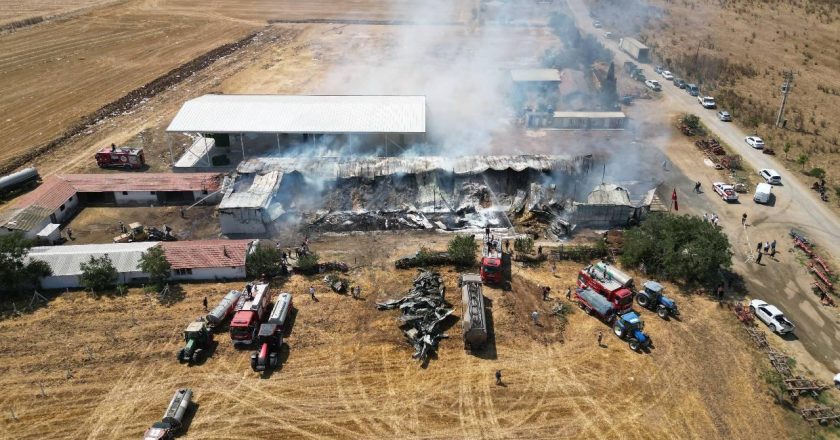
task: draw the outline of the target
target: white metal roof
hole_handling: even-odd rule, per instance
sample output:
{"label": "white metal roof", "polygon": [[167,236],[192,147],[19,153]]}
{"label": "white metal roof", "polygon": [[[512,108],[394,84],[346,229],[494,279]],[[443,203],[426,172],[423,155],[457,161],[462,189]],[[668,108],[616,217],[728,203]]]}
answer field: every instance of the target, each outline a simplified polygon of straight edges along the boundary
{"label": "white metal roof", "polygon": [[560,73],[557,69],[534,68],[532,69],[514,69],[510,72],[512,80],[515,82],[561,82],[562,80]]}
{"label": "white metal roof", "polygon": [[272,196],[276,192],[283,175],[283,172],[274,170],[261,175],[254,176],[247,189],[238,190],[235,184],[224,196],[218,208],[220,209],[243,208],[262,208],[267,206]]}
{"label": "white metal roof", "polygon": [[170,132],[236,133],[424,133],[426,112],[425,96],[308,96],[286,95],[205,95],[185,102],[166,130]]}
{"label": "white metal roof", "polygon": [[626,118],[626,115],[622,112],[607,111],[599,112],[585,112],[563,111],[558,111],[554,113],[554,118]]}
{"label": "white metal roof", "polygon": [[139,271],[138,266],[142,253],[152,247],[157,246],[159,242],[138,242],[132,243],[95,244],[85,245],[52,246],[34,247],[29,252],[28,259],[44,261],[50,265],[54,276],[81,275],[81,264],[89,261],[90,257],[100,257],[107,254],[118,272],[122,273]]}

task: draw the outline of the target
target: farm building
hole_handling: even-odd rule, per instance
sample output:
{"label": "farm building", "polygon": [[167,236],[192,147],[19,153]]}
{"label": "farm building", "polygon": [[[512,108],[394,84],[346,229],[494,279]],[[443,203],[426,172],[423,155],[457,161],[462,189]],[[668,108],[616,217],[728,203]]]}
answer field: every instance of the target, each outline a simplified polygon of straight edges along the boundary
{"label": "farm building", "polygon": [[559,111],[554,113],[552,127],[558,129],[591,130],[625,129],[627,118],[623,112],[575,112]]}
{"label": "farm building", "polygon": [[555,91],[557,90],[562,80],[560,73],[557,69],[537,68],[531,68],[529,69],[511,69],[510,75],[516,89],[521,92],[538,90],[542,92]]}
{"label": "farm building", "polygon": [[243,175],[226,191],[218,209],[222,234],[262,234],[267,232],[267,225],[277,219],[282,212],[275,212],[271,210],[271,202],[277,192],[283,173],[279,171],[270,171],[263,174],[249,174]]}
{"label": "farm building", "polygon": [[171,267],[171,279],[176,281],[199,280],[244,279],[246,275],[245,264],[247,255],[254,244],[254,240],[202,240],[200,241],[166,242],[145,242],[35,247],[30,250],[27,259],[43,261],[50,265],[53,275],[40,279],[42,288],[53,289],[76,288],[81,287],[80,278],[82,273],[81,264],[89,261],[91,257],[108,256],[118,273],[117,283],[124,284],[148,282],[149,274],[140,271],[139,266],[143,252],[157,246],[163,248],[165,256]]}
{"label": "farm building", "polygon": [[172,270],[171,279],[183,281],[190,280],[221,280],[244,279],[246,275],[246,262],[247,256],[258,242],[254,240],[198,240],[194,241],[160,242],[161,246]]}
{"label": "farm building", "polygon": [[655,195],[655,188],[649,189],[656,184],[638,184],[635,190],[636,199],[631,198],[632,193],[627,187],[606,183],[600,183],[590,192],[585,203],[573,203],[572,207],[567,212],[569,222],[579,227],[596,228],[601,228],[605,229],[615,227],[633,225],[646,217],[651,210]]}
{"label": "farm building", "polygon": [[250,155],[293,154],[298,150],[308,153],[317,148],[328,148],[332,146],[356,146],[374,151],[378,149],[394,150],[425,141],[426,123],[426,101],[424,96],[346,96],[254,95],[206,95],[186,101],[167,128],[167,133],[187,133],[194,141],[176,162],[170,145],[170,152],[176,170],[198,169],[234,165]]}
{"label": "farm building", "polygon": [[49,225],[65,223],[84,205],[166,205],[193,204],[206,198],[205,203],[217,203],[221,196],[218,192],[222,179],[220,175],[207,173],[174,174],[168,173],[143,173],[141,178],[131,172],[123,174],[90,174],[58,175],[47,178],[42,185],[16,200],[8,217],[0,223],[0,234],[15,231],[22,231],[29,238],[46,234],[55,227]]}

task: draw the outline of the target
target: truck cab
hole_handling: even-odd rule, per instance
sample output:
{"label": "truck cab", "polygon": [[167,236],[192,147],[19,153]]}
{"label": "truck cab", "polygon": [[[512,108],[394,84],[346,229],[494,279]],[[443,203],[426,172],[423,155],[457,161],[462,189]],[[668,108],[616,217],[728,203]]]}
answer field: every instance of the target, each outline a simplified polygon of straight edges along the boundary
{"label": "truck cab", "polygon": [[648,335],[643,331],[644,323],[640,317],[634,312],[629,312],[618,316],[613,326],[614,332],[619,338],[627,341],[630,348],[635,351],[648,347],[652,344]]}
{"label": "truck cab", "polygon": [[502,259],[494,257],[485,257],[481,259],[480,276],[482,282],[489,284],[501,284],[503,280],[502,273]]}

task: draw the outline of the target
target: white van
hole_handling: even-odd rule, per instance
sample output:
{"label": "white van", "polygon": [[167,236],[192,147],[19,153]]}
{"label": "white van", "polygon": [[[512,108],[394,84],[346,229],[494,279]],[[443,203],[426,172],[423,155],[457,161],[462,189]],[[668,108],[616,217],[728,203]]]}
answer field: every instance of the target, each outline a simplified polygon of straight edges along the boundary
{"label": "white van", "polygon": [[771,196],[772,186],[767,183],[759,183],[756,187],[754,198],[755,202],[764,204],[769,203]]}

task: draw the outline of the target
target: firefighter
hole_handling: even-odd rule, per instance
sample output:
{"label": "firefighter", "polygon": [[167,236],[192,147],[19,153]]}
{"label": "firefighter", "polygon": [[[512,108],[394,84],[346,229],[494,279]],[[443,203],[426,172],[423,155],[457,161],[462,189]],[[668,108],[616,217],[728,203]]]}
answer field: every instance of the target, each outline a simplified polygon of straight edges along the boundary
{"label": "firefighter", "polygon": [[119,221],[119,229],[121,233],[126,233],[127,231],[125,226],[123,222],[121,221]]}
{"label": "firefighter", "polygon": [[599,347],[603,347],[604,346],[602,343],[603,336],[603,332],[599,330],[597,333],[597,342]]}
{"label": "firefighter", "polygon": [[[501,370],[496,370],[495,375],[496,385],[499,386],[503,385],[502,379],[502,375]],[[838,388],[840,388],[840,385],[838,385]],[[840,374],[837,375],[840,376]]]}
{"label": "firefighter", "polygon": [[203,306],[206,313],[208,310],[208,301],[207,296],[204,296],[203,301]]}
{"label": "firefighter", "polygon": [[549,294],[550,290],[551,290],[549,286],[544,286],[542,290],[542,297],[543,301],[549,301]]}
{"label": "firefighter", "polygon": [[571,300],[572,288],[567,288],[566,295],[567,300]]}
{"label": "firefighter", "polygon": [[315,291],[316,291],[314,286],[310,286],[309,289],[309,293],[312,300],[317,302],[318,301],[315,295]]}
{"label": "firefighter", "polygon": [[111,152],[115,152],[116,150],[116,146],[113,142],[111,145]]}

